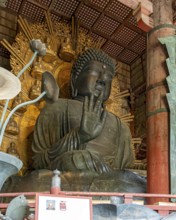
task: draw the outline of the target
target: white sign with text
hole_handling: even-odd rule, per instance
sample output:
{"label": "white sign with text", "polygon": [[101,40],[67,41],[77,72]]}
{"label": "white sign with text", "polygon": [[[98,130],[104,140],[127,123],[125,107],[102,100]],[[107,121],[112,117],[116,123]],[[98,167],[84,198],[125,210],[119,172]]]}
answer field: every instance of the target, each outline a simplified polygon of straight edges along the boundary
{"label": "white sign with text", "polygon": [[91,220],[92,218],[92,205],[91,200],[90,198],[80,197],[70,197],[50,195],[38,195],[37,202],[37,207],[36,212],[37,210],[36,216],[36,220],[49,220],[47,219],[56,220],[60,219],[65,220],[74,220],[72,219],[81,220]]}

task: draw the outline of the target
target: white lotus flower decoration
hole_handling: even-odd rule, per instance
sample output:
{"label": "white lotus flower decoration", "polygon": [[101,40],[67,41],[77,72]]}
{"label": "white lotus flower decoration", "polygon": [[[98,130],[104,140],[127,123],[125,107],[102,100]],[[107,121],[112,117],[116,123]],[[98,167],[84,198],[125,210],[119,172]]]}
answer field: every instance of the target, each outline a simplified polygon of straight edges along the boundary
{"label": "white lotus flower decoration", "polygon": [[13,98],[21,91],[21,84],[19,79],[13,74],[9,71],[1,67],[0,68],[0,100],[12,99]]}

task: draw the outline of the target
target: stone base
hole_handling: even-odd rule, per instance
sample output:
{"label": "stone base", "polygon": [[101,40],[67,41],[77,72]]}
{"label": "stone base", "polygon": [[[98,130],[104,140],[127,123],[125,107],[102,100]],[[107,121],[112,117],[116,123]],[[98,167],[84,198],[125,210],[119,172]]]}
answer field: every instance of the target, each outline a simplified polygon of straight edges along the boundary
{"label": "stone base", "polygon": [[[130,171],[124,170],[118,170],[110,173],[98,175],[97,173],[91,172],[78,172],[80,173],[66,172],[61,174],[61,191],[81,191],[104,192],[123,192],[146,193],[146,179]],[[9,179],[3,188],[3,192],[35,192],[50,191],[51,179],[53,175],[52,171],[48,170],[37,170],[30,173],[23,177],[14,176]]]}

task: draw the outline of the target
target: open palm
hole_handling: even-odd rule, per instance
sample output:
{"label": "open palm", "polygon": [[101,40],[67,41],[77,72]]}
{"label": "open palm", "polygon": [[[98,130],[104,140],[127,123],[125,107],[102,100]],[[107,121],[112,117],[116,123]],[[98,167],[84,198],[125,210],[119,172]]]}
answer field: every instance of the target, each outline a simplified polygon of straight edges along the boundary
{"label": "open palm", "polygon": [[80,132],[84,141],[88,141],[93,139],[97,137],[101,132],[103,128],[105,121],[106,117],[106,113],[103,109],[102,111],[102,92],[96,101],[94,101],[94,97],[95,96],[91,95],[90,99],[87,97],[85,97],[85,99],[83,107],[83,113],[81,121],[80,130]]}

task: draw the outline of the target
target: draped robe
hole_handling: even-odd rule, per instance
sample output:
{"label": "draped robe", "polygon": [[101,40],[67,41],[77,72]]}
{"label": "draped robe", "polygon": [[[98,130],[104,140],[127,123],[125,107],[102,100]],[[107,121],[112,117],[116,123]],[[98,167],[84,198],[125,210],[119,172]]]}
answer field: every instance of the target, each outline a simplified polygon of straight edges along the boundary
{"label": "draped robe", "polygon": [[[113,169],[123,169],[129,166],[133,161],[133,153],[131,147],[131,136],[130,131],[127,125],[121,122],[119,118],[111,113],[107,112],[107,115],[103,129],[100,135],[94,139],[84,144],[80,144],[80,138],[78,132],[81,120],[83,103],[77,100],[65,99],[59,99],[58,101],[52,104],[47,104],[42,110],[38,118],[35,126],[32,147],[33,153],[34,167],[37,169],[45,168],[50,169],[58,169],[64,171],[88,170],[95,171],[100,173],[104,172],[108,172]],[[55,150],[52,152],[53,147]]]}

